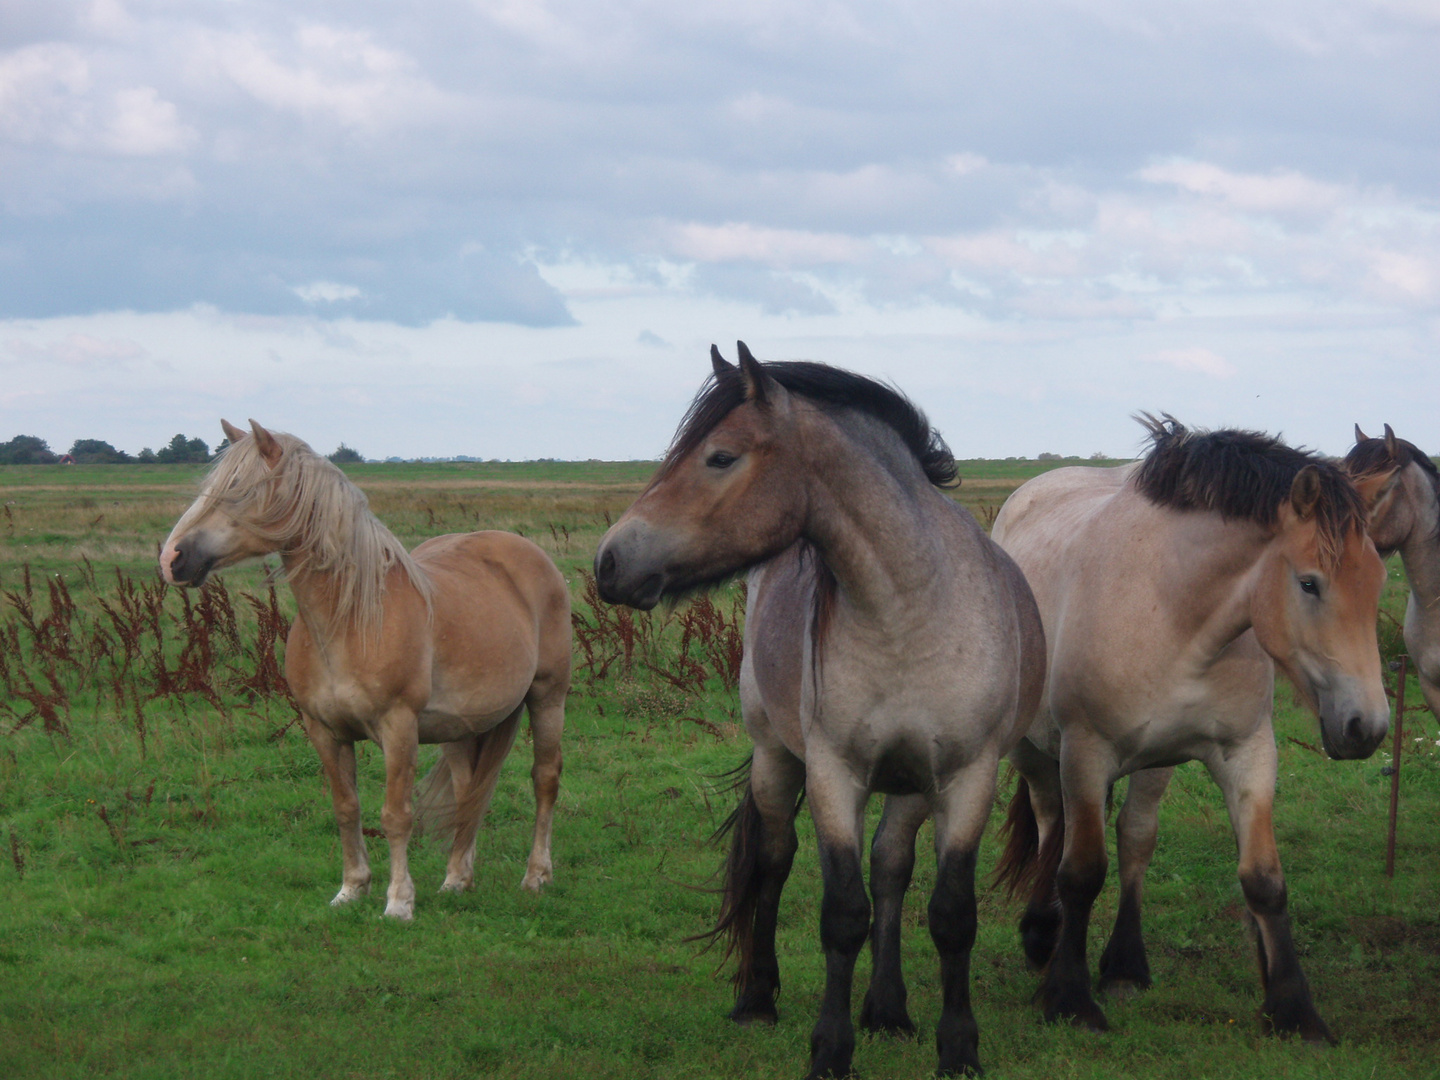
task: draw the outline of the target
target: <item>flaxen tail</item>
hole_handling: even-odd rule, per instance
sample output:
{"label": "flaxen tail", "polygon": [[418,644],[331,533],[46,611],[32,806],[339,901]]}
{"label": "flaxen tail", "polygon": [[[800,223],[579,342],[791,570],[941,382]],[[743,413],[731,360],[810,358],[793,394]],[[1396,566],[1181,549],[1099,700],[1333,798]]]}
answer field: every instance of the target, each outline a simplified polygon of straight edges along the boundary
{"label": "flaxen tail", "polygon": [[1063,810],[1042,845],[1039,838],[1039,829],[1031,800],[1028,782],[1022,776],[1017,779],[1016,789],[1008,808],[1007,818],[1002,828],[1005,844],[994,872],[994,884],[1005,888],[1007,896],[1013,899],[1018,895],[1030,893],[1041,883],[1054,881],[1063,852],[1065,828]]}
{"label": "flaxen tail", "polygon": [[[473,814],[477,821],[483,819],[495,792],[501,768],[515,741],[522,709],[518,709],[496,727],[475,738],[470,747],[454,752],[448,745],[440,759],[419,785],[415,799],[415,835],[433,831],[443,836],[453,834],[456,822]],[[470,783],[457,801],[453,779],[451,754],[469,752]]]}

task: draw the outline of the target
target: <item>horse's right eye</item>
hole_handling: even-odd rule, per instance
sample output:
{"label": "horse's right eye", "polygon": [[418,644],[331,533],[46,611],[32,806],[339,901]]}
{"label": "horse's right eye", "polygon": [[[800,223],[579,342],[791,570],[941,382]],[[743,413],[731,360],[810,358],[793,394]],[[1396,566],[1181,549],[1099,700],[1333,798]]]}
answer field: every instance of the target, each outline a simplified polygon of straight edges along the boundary
{"label": "horse's right eye", "polygon": [[722,450],[717,450],[710,455],[706,461],[706,465],[711,468],[722,469],[727,468],[737,460],[737,456]]}

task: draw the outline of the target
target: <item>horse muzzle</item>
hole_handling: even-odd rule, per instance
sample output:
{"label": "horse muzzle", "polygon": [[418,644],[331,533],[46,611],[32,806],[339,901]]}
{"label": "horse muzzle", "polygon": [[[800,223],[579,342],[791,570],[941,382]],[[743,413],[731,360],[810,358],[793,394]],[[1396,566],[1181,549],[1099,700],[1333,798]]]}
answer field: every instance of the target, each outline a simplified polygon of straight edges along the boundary
{"label": "horse muzzle", "polygon": [[659,546],[655,532],[644,521],[623,519],[611,528],[598,547],[594,563],[595,578],[601,598],[609,603],[626,605],[642,610],[650,610],[658,604],[664,593],[667,579],[658,551]]}
{"label": "horse muzzle", "polygon": [[1360,760],[1371,757],[1387,734],[1390,724],[1390,710],[1387,702],[1377,706],[1367,703],[1357,687],[1342,686],[1333,691],[1324,691],[1318,695],[1322,744],[1328,756],[1336,760]]}
{"label": "horse muzzle", "polygon": [[187,536],[173,546],[173,550],[161,551],[161,574],[167,582],[186,587],[201,587],[217,562],[217,556],[206,551],[194,536]]}

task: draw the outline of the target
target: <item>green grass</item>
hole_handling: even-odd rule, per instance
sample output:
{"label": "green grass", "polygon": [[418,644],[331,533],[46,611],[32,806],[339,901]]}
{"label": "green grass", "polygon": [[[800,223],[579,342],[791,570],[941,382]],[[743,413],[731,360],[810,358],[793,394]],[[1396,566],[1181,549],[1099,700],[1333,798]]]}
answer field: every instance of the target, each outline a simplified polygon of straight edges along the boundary
{"label": "green grass", "polygon": [[[68,737],[0,728],[0,1077],[785,1077],[802,1075],[824,973],[818,945],[819,874],[807,819],[778,935],[784,990],[776,1029],[737,1029],[724,1018],[731,992],[716,960],[682,939],[709,927],[717,901],[705,890],[721,856],[706,840],[732,805],[713,779],[748,753],[733,694],[714,686],[697,698],[641,676],[580,685],[567,710],[566,768],[555,829],[555,884],[540,898],[520,892],[532,818],[526,739],[512,753],[480,841],[475,890],[439,896],[445,853],[434,840],[413,845],[412,868],[420,893],[413,925],[383,920],[384,841],[369,839],[377,886],[368,900],[338,912],[327,907],[340,879],[339,844],[318,763],[281,700],[227,701],[223,713],[190,695],[149,702],[143,754],[134,724],[99,691],[75,697]],[[1003,1078],[1217,1077],[1420,1077],[1440,1074],[1440,732],[1427,712],[1412,713],[1408,727],[1428,740],[1404,764],[1396,879],[1383,877],[1388,759],[1333,763],[1300,744],[1318,742],[1315,721],[1279,691],[1280,781],[1275,820],[1298,940],[1319,1008],[1343,1043],[1325,1052],[1258,1036],[1254,1015],[1260,996],[1223,804],[1199,766],[1180,768],[1166,803],[1145,906],[1155,989],[1108,1010],[1113,1030],[1103,1038],[1039,1024],[1014,929],[1019,907],[984,893],[973,986],[988,1076]],[[606,523],[635,496],[652,465],[359,466],[351,473],[408,543],[479,520],[525,530],[577,577]],[[196,469],[157,467],[0,469],[15,528],[0,544],[0,589],[15,591],[22,563],[63,573],[83,608],[94,601],[74,562],[89,552],[103,594],[113,567],[149,574],[154,549],[193,492]],[[905,925],[906,968],[919,1042],[861,1039],[855,1067],[866,1078],[930,1076],[939,981],[922,902],[935,880],[927,827]],[[1024,476],[967,462],[961,496],[978,506]],[[359,754],[367,826],[377,827],[383,768],[377,749]],[[1094,964],[1115,911],[1114,877],[1097,905],[1091,949]],[[232,593],[260,578],[256,568],[227,576]],[[994,864],[994,828],[981,855],[982,871]],[[862,956],[856,1001],[869,970]]]}

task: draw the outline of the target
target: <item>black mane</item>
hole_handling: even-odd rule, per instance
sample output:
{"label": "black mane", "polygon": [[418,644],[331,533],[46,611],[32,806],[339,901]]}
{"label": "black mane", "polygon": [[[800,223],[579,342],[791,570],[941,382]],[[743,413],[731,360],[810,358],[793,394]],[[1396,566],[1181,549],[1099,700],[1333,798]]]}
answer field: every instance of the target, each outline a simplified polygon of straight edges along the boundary
{"label": "black mane", "polygon": [[1159,418],[1139,413],[1136,418],[1147,430],[1152,445],[1135,477],[1138,489],[1152,502],[1177,509],[1214,511],[1226,518],[1248,520],[1267,526],[1275,523],[1280,508],[1289,497],[1295,477],[1305,466],[1314,466],[1320,476],[1320,493],[1315,512],[1322,550],[1338,552],[1348,531],[1364,531],[1368,514],[1363,501],[1346,472],[1334,462],[1306,449],[1289,447],[1273,436],[1246,430],[1191,431],[1167,413]]}
{"label": "black mane", "polygon": [[[764,362],[762,366],[767,375],[791,393],[829,410],[853,409],[886,423],[899,435],[933,485],[947,487],[959,484],[957,464],[943,438],[930,424],[925,414],[900,391],[867,377],[821,363],[805,361]],[[732,367],[705,382],[682,420],[662,466],[662,472],[699,445],[710,431],[745,400],[745,383],[739,367]]]}

